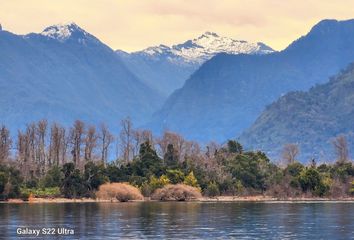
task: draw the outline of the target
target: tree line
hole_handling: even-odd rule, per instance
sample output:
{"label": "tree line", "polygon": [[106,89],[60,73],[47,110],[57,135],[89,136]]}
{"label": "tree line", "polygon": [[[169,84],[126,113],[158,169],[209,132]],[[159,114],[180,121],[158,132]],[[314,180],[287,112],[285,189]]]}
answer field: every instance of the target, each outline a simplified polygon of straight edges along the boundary
{"label": "tree line", "polygon": [[276,164],[268,158],[266,154],[260,151],[245,151],[240,143],[234,140],[229,140],[224,144],[210,143],[203,147],[196,142],[187,140],[177,133],[166,131],[159,137],[154,137],[151,131],[134,128],[130,118],[121,121],[121,131],[115,136],[104,123],[97,127],[88,125],[81,121],[75,121],[71,127],[65,127],[56,123],[50,124],[45,120],[30,124],[23,130],[18,131],[16,138],[12,138],[6,126],[0,127],[0,195],[2,199],[32,195],[38,196],[94,197],[96,191],[101,184],[108,182],[127,182],[138,187],[145,196],[149,196],[157,189],[169,184],[177,184],[181,183],[195,187],[207,196],[265,194],[281,198],[307,196],[348,197],[354,192],[354,168],[349,153],[345,137],[339,136],[332,143],[337,154],[337,160],[331,164],[317,164],[313,158],[307,166],[295,160],[301,150],[294,144],[285,144],[282,155],[283,164]]}

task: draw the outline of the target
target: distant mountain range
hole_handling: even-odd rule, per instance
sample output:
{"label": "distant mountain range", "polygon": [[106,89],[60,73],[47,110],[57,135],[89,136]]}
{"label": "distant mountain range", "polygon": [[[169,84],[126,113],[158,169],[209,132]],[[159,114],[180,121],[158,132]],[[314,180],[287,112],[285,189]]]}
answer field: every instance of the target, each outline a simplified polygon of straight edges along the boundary
{"label": "distant mountain range", "polygon": [[112,126],[118,126],[121,119],[130,116],[136,123],[140,124],[156,110],[163,98],[154,90],[139,80],[121,61],[113,50],[72,22],[71,24],[57,25],[46,28],[43,32],[38,34],[16,35],[7,31],[0,31],[0,124],[7,124],[13,131],[29,122],[44,118],[64,124],[70,124],[78,118],[92,123],[106,122]]}
{"label": "distant mountain range", "polygon": [[313,157],[318,160],[334,160],[332,142],[335,137],[342,134],[346,136],[351,150],[354,150],[354,63],[345,71],[331,79],[328,83],[316,86],[305,92],[292,92],[287,94],[272,104],[267,107],[265,111],[259,116],[251,128],[244,132],[240,139],[245,144],[249,147],[265,151],[274,158],[278,157],[284,144],[291,143],[299,144],[300,150],[300,154],[299,159],[305,160],[309,160]]}
{"label": "distant mountain range", "polygon": [[288,92],[295,90],[305,90],[316,84],[325,82],[331,76],[335,74],[354,60],[354,20],[341,21],[331,20],[323,20],[313,27],[308,34],[295,41],[283,51],[262,55],[251,55],[241,54],[237,55],[219,54],[203,64],[186,82],[182,88],[174,92],[166,101],[162,108],[156,113],[148,126],[158,132],[164,129],[168,129],[179,132],[187,137],[205,142],[212,140],[221,141],[239,136],[245,129],[249,128],[266,106]]}
{"label": "distant mountain range", "polygon": [[[328,83],[324,84],[329,78],[354,61],[354,20],[341,21],[323,20],[312,28],[308,34],[295,41],[281,52],[275,52],[264,44],[233,40],[208,32],[195,39],[170,47],[162,45],[131,53],[113,50],[74,23],[50,26],[41,33],[18,35],[0,29],[0,124],[6,124],[13,131],[32,121],[44,118],[67,125],[79,118],[94,125],[104,121],[114,128],[118,127],[120,119],[130,116],[136,126],[147,127],[158,133],[165,129],[176,131],[190,139],[203,142],[214,141],[223,142],[230,138],[238,138],[248,148],[261,149],[275,157],[284,143],[299,143],[303,158],[315,157],[319,159],[330,155],[328,151],[331,138],[339,134],[348,135],[353,148],[351,121],[354,117],[352,100],[353,84],[353,67]],[[312,88],[309,92],[299,92]]]}
{"label": "distant mountain range", "polygon": [[227,37],[223,37],[211,32],[206,32],[199,37],[171,47],[165,45],[161,45],[147,48],[141,51],[134,52],[130,54],[121,50],[116,50],[117,53],[126,64],[128,68],[147,84],[154,89],[158,90],[162,95],[167,96],[175,90],[183,86],[184,83],[199,66],[219,53],[240,54],[265,54],[275,52],[272,48],[262,43],[253,43],[241,40],[235,40]]}

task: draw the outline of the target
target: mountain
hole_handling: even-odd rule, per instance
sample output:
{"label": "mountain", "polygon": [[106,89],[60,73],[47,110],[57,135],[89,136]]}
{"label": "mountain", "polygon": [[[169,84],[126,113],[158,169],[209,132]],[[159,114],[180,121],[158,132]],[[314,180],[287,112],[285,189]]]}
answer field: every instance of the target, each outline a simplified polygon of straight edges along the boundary
{"label": "mountain", "polygon": [[238,54],[242,53],[249,54],[267,54],[275,51],[263,43],[252,43],[245,41],[234,40],[227,37],[223,37],[211,32],[206,32],[199,37],[171,47],[164,45],[150,47],[141,51],[134,52],[130,54],[117,49],[117,53],[126,64],[128,68],[147,84],[158,91],[166,97],[175,90],[183,86],[186,79],[203,63],[219,53],[223,52],[233,54]]}
{"label": "mountain", "polygon": [[44,118],[66,124],[70,124],[76,119],[81,119],[93,123],[105,122],[113,126],[118,126],[120,120],[124,117],[129,116],[138,123],[148,118],[161,102],[161,96],[141,81],[125,67],[115,52],[96,38],[73,23],[72,23],[48,27],[40,34],[33,33],[25,35],[16,35],[7,31],[0,31],[0,124],[5,124],[14,130],[29,122]]}
{"label": "mountain", "polygon": [[249,147],[263,150],[272,156],[278,157],[283,145],[289,143],[296,143],[300,145],[300,160],[308,160],[313,157],[320,160],[333,160],[333,151],[332,142],[335,137],[342,134],[347,136],[350,148],[354,150],[354,127],[353,123],[354,115],[354,64],[351,64],[349,68],[342,72],[336,77],[332,78],[328,83],[315,86],[306,92],[299,91],[289,93],[279,99],[267,107],[250,128],[241,135],[240,140]]}
{"label": "mountain", "polygon": [[234,138],[250,126],[266,106],[288,92],[294,90],[305,90],[318,83],[322,83],[354,60],[354,20],[341,21],[333,20],[323,20],[313,27],[309,33],[295,41],[283,51],[262,55],[241,55],[219,54],[203,64],[186,82],[182,88],[174,92],[166,101],[162,108],[154,114],[149,126],[157,132],[166,129],[177,131],[191,138],[205,142],[212,140],[223,141],[228,138]]}

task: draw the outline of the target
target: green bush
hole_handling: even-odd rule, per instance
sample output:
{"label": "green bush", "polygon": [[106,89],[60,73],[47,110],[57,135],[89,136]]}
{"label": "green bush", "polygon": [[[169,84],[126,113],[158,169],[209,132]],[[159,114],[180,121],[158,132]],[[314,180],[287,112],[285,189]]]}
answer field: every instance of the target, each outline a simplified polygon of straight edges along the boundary
{"label": "green bush", "polygon": [[209,182],[206,192],[209,197],[213,197],[221,195],[220,194],[219,187],[215,182],[211,182],[210,184]]}
{"label": "green bush", "polygon": [[175,170],[167,170],[166,174],[171,183],[174,184],[183,183],[183,182],[185,178],[185,177],[184,173],[180,170],[179,169],[177,170],[173,169]]}
{"label": "green bush", "polygon": [[44,177],[43,177],[39,183],[40,186],[44,188],[53,187],[60,187],[62,184],[63,178],[63,174],[61,168],[57,166],[55,166],[48,170],[48,171]]}
{"label": "green bush", "polygon": [[157,189],[160,188],[161,188],[165,186],[170,183],[170,181],[167,177],[166,175],[162,175],[158,178],[157,178],[154,176],[151,177],[149,183],[150,187],[152,192]]}
{"label": "green bush", "polygon": [[354,195],[354,181],[352,181],[351,184],[350,194],[353,195]]}
{"label": "green bush", "polygon": [[184,184],[187,185],[197,188],[201,188],[200,187],[197,180],[194,175],[193,171],[192,171],[185,177],[184,182]]}
{"label": "green bush", "polygon": [[49,188],[21,188],[21,195],[31,195],[34,197],[42,198],[59,197],[61,193],[60,192],[60,188],[58,187],[51,187]]}

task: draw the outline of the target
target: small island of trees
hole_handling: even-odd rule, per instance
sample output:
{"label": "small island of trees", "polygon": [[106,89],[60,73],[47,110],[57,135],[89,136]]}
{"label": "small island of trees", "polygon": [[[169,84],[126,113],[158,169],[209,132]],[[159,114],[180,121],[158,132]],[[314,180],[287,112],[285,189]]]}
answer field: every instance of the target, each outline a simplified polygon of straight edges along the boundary
{"label": "small island of trees", "polygon": [[[129,118],[122,120],[120,133],[115,137],[104,123],[98,127],[88,125],[78,120],[70,127],[64,127],[56,123],[50,124],[45,120],[27,125],[26,129],[17,132],[17,138],[12,138],[6,126],[0,126],[0,199],[22,198],[26,201],[29,197],[48,198],[62,197],[69,198],[94,198],[111,195],[123,201],[145,197],[160,200],[185,200],[189,198],[199,198],[203,195],[209,197],[262,195],[282,199],[321,197],[337,199],[349,197],[354,194],[354,166],[348,155],[346,140],[342,135],[336,138],[333,145],[337,153],[337,159],[331,163],[318,164],[313,159],[306,166],[296,160],[299,150],[295,144],[284,145],[283,162],[277,164],[269,159],[266,154],[260,151],[245,151],[240,143],[234,140],[229,140],[223,145],[211,143],[202,147],[196,142],[187,140],[177,133],[166,131],[159,137],[154,137],[150,131],[134,129]],[[107,160],[115,155],[113,162]]]}

